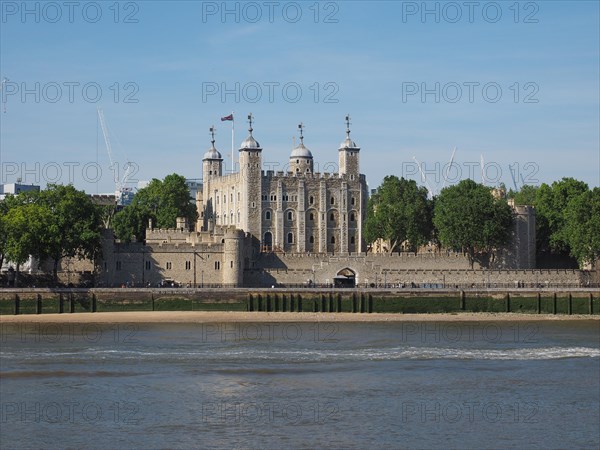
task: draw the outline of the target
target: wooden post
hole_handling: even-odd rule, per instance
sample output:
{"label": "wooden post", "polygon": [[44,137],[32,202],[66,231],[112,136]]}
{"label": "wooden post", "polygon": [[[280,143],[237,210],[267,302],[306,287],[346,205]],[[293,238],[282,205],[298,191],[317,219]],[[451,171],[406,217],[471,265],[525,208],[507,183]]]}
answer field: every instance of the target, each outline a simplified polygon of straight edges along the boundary
{"label": "wooden post", "polygon": [[278,295],[277,292],[274,296],[274,310],[275,312],[279,312],[280,308],[280,300]]}
{"label": "wooden post", "polygon": [[553,295],[553,314],[556,315],[557,313],[557,295],[556,291]]}
{"label": "wooden post", "polygon": [[593,315],[593,295],[590,291],[589,296],[589,314],[592,315]]}
{"label": "wooden post", "polygon": [[373,313],[373,298],[372,294],[369,293],[368,296],[368,313]]}
{"label": "wooden post", "polygon": [[331,313],[334,312],[334,301],[333,294],[331,293],[329,293],[329,307],[328,311]]}
{"label": "wooden post", "polygon": [[568,315],[572,315],[572,295],[573,294],[569,293],[568,300]]}
{"label": "wooden post", "polygon": [[460,309],[461,311],[465,311],[466,306],[465,305],[465,292],[466,291],[462,290],[460,292]]}
{"label": "wooden post", "polygon": [[284,294],[282,294],[282,312],[287,312],[287,296]]}
{"label": "wooden post", "polygon": [[14,315],[19,315],[20,313],[20,299],[18,294],[15,294],[14,305]]}
{"label": "wooden post", "polygon": [[70,313],[74,313],[75,311],[75,298],[73,293],[72,292],[69,294],[70,306]]}
{"label": "wooden post", "polygon": [[297,297],[297,311],[299,312],[303,312],[303,305],[302,298],[301,294],[298,294]]}
{"label": "wooden post", "polygon": [[356,313],[358,309],[357,306],[357,296],[355,292],[353,292],[352,297],[352,313]]}
{"label": "wooden post", "polygon": [[248,295],[247,303],[248,302],[247,306],[247,310],[251,312],[254,311],[253,298],[252,294],[250,292]]}
{"label": "wooden post", "polygon": [[272,306],[271,297],[269,293],[267,293],[266,298],[266,310],[267,312],[271,312],[272,310]]}
{"label": "wooden post", "polygon": [[341,311],[342,313],[342,298],[341,293],[338,293],[337,295],[337,299],[336,312],[340,313]]}
{"label": "wooden post", "polygon": [[95,293],[92,293],[92,312],[97,312],[97,299]]}
{"label": "wooden post", "polygon": [[541,294],[539,291],[537,294],[537,313],[540,314],[541,314]]}
{"label": "wooden post", "polygon": [[507,313],[511,312],[511,302],[510,293],[507,293],[506,296],[506,311]]}
{"label": "wooden post", "polygon": [[294,293],[290,294],[290,312],[295,312],[295,306],[294,297]]}
{"label": "wooden post", "polygon": [[64,298],[62,293],[60,293],[59,296],[59,313],[64,313]]}
{"label": "wooden post", "polygon": [[37,295],[36,308],[36,314],[42,314],[42,298],[41,294],[38,293]]}
{"label": "wooden post", "polygon": [[365,312],[365,297],[364,293],[361,293],[360,300],[360,312],[363,313]]}
{"label": "wooden post", "polygon": [[151,301],[152,311],[155,311],[155,300],[153,292],[151,294]]}

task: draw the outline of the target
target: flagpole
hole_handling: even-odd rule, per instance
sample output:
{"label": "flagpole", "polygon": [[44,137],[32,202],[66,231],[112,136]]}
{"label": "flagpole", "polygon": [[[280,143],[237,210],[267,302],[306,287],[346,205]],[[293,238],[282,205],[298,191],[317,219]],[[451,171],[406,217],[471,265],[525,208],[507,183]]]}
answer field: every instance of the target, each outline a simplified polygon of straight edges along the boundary
{"label": "flagpole", "polygon": [[235,121],[234,116],[234,112],[232,112],[232,134],[231,153],[231,165],[232,163],[231,169],[231,173],[233,173],[235,168],[234,151],[234,125]]}

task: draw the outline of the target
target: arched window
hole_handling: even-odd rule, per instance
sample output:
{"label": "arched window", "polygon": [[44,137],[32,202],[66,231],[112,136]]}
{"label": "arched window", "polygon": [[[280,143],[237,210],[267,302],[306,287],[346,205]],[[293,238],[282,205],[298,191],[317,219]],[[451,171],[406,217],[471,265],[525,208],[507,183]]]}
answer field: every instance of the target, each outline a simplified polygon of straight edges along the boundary
{"label": "arched window", "polygon": [[292,211],[288,211],[287,215],[287,219],[288,221],[292,221],[293,219],[293,215]]}
{"label": "arched window", "polygon": [[355,237],[353,236],[351,236],[350,241],[351,244],[355,244]]}
{"label": "arched window", "polygon": [[335,244],[335,238],[333,235],[331,238],[331,243],[334,244]]}
{"label": "arched window", "polygon": [[310,205],[314,204],[314,198],[315,197],[311,196],[309,198],[309,203]]}
{"label": "arched window", "polygon": [[287,238],[287,242],[288,244],[292,244],[293,242],[293,233],[288,233]]}
{"label": "arched window", "polygon": [[355,221],[355,217],[354,213],[351,213],[350,216],[350,221],[353,222]]}
{"label": "arched window", "polygon": [[309,243],[313,244],[314,242],[314,236],[310,236],[309,239]]}
{"label": "arched window", "polygon": [[336,220],[335,219],[335,215],[332,213],[331,212],[330,219],[332,221]]}
{"label": "arched window", "polygon": [[331,205],[334,205],[335,204],[335,200],[334,197],[331,197],[330,202]]}
{"label": "arched window", "polygon": [[271,220],[271,211],[266,211],[265,214],[265,220]]}
{"label": "arched window", "polygon": [[351,205],[355,205],[355,199],[353,196],[351,199]]}
{"label": "arched window", "polygon": [[309,214],[309,219],[310,221],[314,221],[314,214],[312,213]]}

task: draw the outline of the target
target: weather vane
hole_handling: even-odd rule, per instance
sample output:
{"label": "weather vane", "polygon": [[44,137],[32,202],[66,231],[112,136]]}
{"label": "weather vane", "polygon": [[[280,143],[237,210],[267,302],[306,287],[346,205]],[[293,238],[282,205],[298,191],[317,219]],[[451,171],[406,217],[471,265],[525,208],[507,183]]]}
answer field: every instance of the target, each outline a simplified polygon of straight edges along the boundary
{"label": "weather vane", "polygon": [[214,147],[215,139],[215,133],[216,129],[214,125],[212,126],[211,126],[209,130],[211,134],[211,142],[213,145]]}
{"label": "weather vane", "polygon": [[253,130],[252,126],[253,120],[253,116],[251,112],[248,116],[249,130],[251,134]]}
{"label": "weather vane", "polygon": [[303,143],[303,132],[304,126],[302,122],[298,125],[298,127],[300,135],[301,146]]}

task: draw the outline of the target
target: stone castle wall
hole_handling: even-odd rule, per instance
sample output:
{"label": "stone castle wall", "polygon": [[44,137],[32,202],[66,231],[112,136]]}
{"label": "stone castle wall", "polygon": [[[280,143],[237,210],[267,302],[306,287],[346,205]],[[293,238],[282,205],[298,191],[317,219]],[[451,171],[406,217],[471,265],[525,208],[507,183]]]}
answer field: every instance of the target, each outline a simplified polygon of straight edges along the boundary
{"label": "stone castle wall", "polygon": [[455,285],[497,283],[514,286],[553,285],[562,284],[577,285],[583,281],[581,271],[568,269],[560,270],[509,270],[505,269],[485,270],[477,266],[471,271],[467,258],[461,254],[402,254],[386,255],[378,254],[341,256],[307,255],[270,255],[255,261],[253,267],[245,272],[244,284],[248,286],[294,285],[314,283],[318,285],[333,284],[335,278],[343,269],[349,269],[355,273],[357,285],[364,286],[373,284],[381,286],[386,285],[418,284]]}

